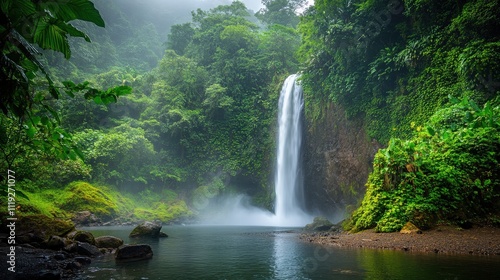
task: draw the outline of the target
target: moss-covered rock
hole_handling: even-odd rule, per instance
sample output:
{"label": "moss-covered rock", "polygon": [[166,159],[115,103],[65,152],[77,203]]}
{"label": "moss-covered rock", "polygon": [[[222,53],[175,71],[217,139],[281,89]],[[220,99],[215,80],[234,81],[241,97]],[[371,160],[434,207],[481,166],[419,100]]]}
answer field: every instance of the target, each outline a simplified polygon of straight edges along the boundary
{"label": "moss-covered rock", "polygon": [[95,238],[96,246],[99,248],[117,248],[123,245],[123,243],[124,243],[122,239],[112,236],[102,236]]}
{"label": "moss-covered rock", "polygon": [[330,222],[327,218],[319,216],[314,218],[313,223],[307,224],[304,229],[310,231],[327,231],[331,229],[334,225],[334,224]]}
{"label": "moss-covered rock", "polygon": [[151,222],[146,221],[144,222],[133,229],[129,236],[134,238],[137,237],[147,237],[158,238],[160,234],[160,231],[162,227],[161,225]]}
{"label": "moss-covered rock", "polygon": [[92,233],[85,231],[76,231],[70,235],[71,240],[87,243],[92,245],[96,245],[96,242],[94,237]]}
{"label": "moss-covered rock", "polygon": [[59,207],[64,210],[75,212],[84,211],[89,211],[103,220],[109,220],[116,216],[118,207],[114,201],[108,196],[107,192],[106,192],[101,189],[105,187],[97,187],[85,182],[73,182],[66,187],[63,192],[64,194],[60,199]]}
{"label": "moss-covered rock", "polygon": [[75,225],[70,221],[58,219],[50,218],[44,215],[29,215],[18,217],[16,224],[18,227],[17,235],[22,235],[31,233],[41,237],[44,240],[48,240],[49,237],[54,236],[64,236],[75,229]]}

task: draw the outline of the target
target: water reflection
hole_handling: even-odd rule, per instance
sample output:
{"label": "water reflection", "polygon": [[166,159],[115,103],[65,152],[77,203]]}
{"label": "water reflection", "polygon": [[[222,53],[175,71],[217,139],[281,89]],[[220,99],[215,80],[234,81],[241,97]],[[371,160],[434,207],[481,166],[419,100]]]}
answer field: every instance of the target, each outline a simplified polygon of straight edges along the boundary
{"label": "water reflection", "polygon": [[303,277],[302,268],[304,263],[303,261],[301,249],[298,245],[297,240],[293,240],[297,235],[289,233],[282,232],[275,234],[274,240],[274,250],[273,254],[274,266],[274,275],[273,279],[308,279]]}
{"label": "water reflection", "polygon": [[[419,254],[414,254],[396,251],[385,251],[354,249],[342,249],[335,247],[324,247],[299,240],[296,232],[287,231],[281,228],[251,227],[175,226],[162,229],[171,237],[149,242],[153,249],[154,255],[152,260],[120,264],[115,262],[111,255],[108,259],[95,260],[83,275],[82,279],[259,279],[400,279],[410,280],[415,279],[496,279],[500,272],[500,257],[454,256]],[[113,235],[124,239],[126,243],[133,243],[137,241],[128,239],[128,233],[133,229],[120,227],[108,228],[103,227],[90,229],[96,236]]]}

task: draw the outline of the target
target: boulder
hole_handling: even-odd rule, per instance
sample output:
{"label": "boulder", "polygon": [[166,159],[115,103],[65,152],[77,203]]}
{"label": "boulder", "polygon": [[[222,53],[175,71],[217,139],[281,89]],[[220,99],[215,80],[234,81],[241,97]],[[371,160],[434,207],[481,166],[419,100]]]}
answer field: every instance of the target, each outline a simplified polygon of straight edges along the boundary
{"label": "boulder", "polygon": [[123,245],[118,248],[115,254],[115,259],[118,260],[141,260],[148,259],[152,258],[153,254],[152,248],[148,245],[146,244],[139,244],[137,245]]}
{"label": "boulder", "polygon": [[51,236],[47,242],[47,248],[53,250],[59,250],[64,248],[66,244],[65,243],[65,239],[61,237],[57,236]]}
{"label": "boulder", "polygon": [[330,222],[327,218],[323,217],[315,217],[312,223],[306,225],[304,229],[310,231],[327,231],[334,227],[334,224]]}
{"label": "boulder", "polygon": [[161,225],[151,222],[145,221],[134,228],[130,234],[129,237],[135,238],[136,237],[147,237],[158,238],[160,234],[160,231],[162,227]]}
{"label": "boulder", "polygon": [[96,238],[95,237],[96,246],[99,248],[116,248],[120,247],[124,243],[122,239],[112,236],[101,236]]}
{"label": "boulder", "polygon": [[[70,221],[63,220],[51,218],[40,214],[32,215],[22,216],[18,218],[18,222],[16,222],[16,235],[21,236],[29,236],[30,240],[28,241],[31,243],[35,242],[40,243],[48,239],[52,236],[64,236],[75,229],[74,224]],[[22,241],[27,241],[26,239]]]}
{"label": "boulder", "polygon": [[87,243],[82,242],[78,242],[73,246],[75,246],[74,251],[75,249],[75,252],[81,255],[83,255],[93,257],[102,255],[102,254],[99,249],[95,246]]}
{"label": "boulder", "polygon": [[87,243],[92,245],[96,245],[96,242],[94,237],[92,234],[92,233],[85,231],[77,231],[75,232],[70,234],[72,240]]}
{"label": "boulder", "polygon": [[100,221],[94,214],[89,211],[82,211],[74,213],[72,220],[73,222],[78,225],[86,226],[94,224],[101,222]]}
{"label": "boulder", "polygon": [[412,223],[411,222],[407,222],[400,231],[400,233],[405,234],[415,234],[413,233],[421,234],[422,232],[419,228]]}

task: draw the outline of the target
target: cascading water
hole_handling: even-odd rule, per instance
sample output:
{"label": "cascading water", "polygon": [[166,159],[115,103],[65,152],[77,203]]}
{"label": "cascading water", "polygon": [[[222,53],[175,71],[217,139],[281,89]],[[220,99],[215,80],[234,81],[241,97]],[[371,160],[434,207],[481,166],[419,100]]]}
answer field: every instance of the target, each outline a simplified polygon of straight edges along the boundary
{"label": "cascading water", "polygon": [[276,196],[275,207],[275,213],[278,225],[304,225],[310,217],[303,212],[304,200],[303,180],[301,160],[303,110],[304,104],[302,88],[297,82],[298,75],[295,74],[288,77],[285,82],[280,93],[278,123],[279,128],[278,133],[277,162],[275,178],[275,192]]}
{"label": "cascading water", "polygon": [[215,209],[202,209],[206,216],[205,222],[216,224],[241,225],[290,226],[303,226],[312,221],[312,217],[303,212],[304,200],[303,181],[301,159],[303,109],[304,105],[302,89],[297,82],[298,75],[291,75],[285,81],[280,94],[279,104],[277,157],[275,179],[275,214],[266,210],[252,206],[248,202],[248,198],[242,195],[232,197],[228,197],[218,203]]}

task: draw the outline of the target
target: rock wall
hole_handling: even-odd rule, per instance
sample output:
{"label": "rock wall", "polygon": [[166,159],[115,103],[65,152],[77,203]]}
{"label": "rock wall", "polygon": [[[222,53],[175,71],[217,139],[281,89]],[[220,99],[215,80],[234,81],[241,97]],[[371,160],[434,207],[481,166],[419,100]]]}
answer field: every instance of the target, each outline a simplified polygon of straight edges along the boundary
{"label": "rock wall", "polygon": [[379,143],[369,138],[366,132],[362,118],[352,119],[347,119],[345,112],[339,105],[328,104],[321,118],[313,122],[306,117],[306,129],[304,153],[305,192],[307,208],[314,213],[328,216],[332,220],[339,220],[345,218],[345,214],[351,211],[365,194],[365,184],[372,167],[373,158],[377,150],[381,147]]}

